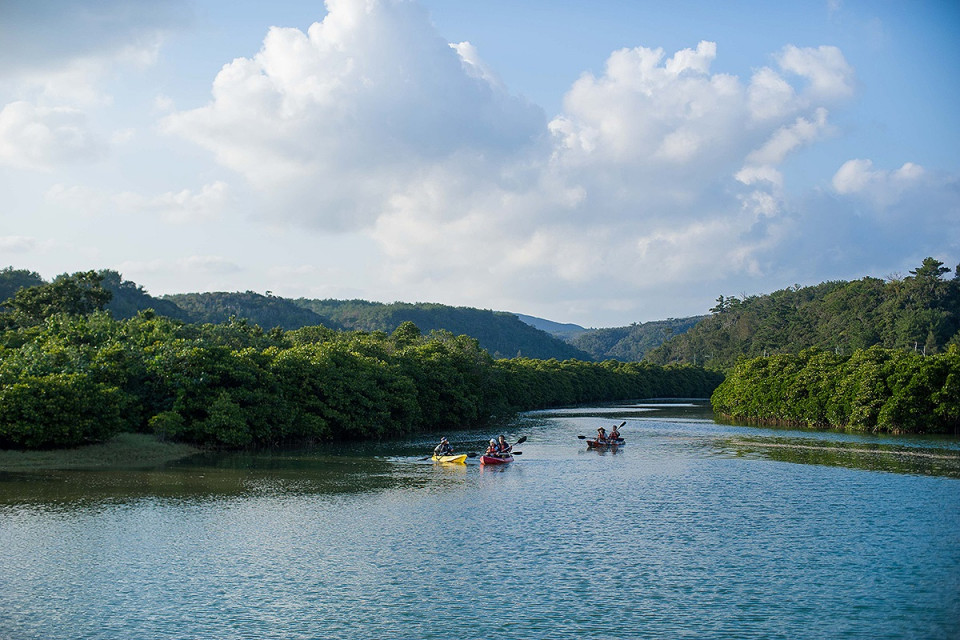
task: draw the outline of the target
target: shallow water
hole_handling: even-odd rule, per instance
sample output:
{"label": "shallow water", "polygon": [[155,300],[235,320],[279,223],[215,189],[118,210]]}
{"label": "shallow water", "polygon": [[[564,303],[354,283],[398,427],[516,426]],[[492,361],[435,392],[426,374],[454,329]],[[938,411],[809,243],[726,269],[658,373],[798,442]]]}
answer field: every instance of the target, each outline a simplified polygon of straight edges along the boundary
{"label": "shallow water", "polygon": [[[960,442],[949,440],[869,437],[718,425],[695,403],[530,413],[506,434],[511,441],[528,436],[514,464],[497,467],[435,465],[420,459],[433,448],[433,437],[316,451],[201,456],[159,470],[52,472],[0,475],[0,637],[14,640],[216,638],[452,638],[956,638],[960,611]],[[626,446],[615,452],[588,451],[578,437],[625,420]],[[447,433],[465,451],[478,451],[490,433]]]}

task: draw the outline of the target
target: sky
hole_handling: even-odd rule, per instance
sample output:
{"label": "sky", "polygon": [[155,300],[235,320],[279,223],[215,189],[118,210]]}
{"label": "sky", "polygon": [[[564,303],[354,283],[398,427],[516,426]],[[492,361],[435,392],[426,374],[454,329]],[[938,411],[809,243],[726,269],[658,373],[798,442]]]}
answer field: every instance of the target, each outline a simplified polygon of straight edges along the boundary
{"label": "sky", "polygon": [[718,297],[754,295],[831,280],[905,276],[930,255],[953,269],[960,260],[960,63],[954,38],[960,33],[960,4],[951,0],[648,1],[498,0],[273,0],[0,0],[0,263],[44,276],[111,268],[155,295],[209,291],[255,291],[279,296],[435,303],[515,312],[590,327],[607,327],[707,313]]}

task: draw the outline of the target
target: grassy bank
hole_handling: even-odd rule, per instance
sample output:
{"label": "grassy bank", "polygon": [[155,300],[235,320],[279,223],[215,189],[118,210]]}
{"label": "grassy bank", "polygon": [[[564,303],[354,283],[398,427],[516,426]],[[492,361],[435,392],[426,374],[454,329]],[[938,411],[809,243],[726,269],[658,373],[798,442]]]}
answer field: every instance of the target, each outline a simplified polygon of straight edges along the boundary
{"label": "grassy bank", "polygon": [[190,456],[199,452],[198,448],[183,443],[162,442],[152,435],[128,433],[122,433],[102,444],[90,445],[69,449],[23,451],[19,450],[0,450],[0,471],[24,471],[58,469],[149,468]]}

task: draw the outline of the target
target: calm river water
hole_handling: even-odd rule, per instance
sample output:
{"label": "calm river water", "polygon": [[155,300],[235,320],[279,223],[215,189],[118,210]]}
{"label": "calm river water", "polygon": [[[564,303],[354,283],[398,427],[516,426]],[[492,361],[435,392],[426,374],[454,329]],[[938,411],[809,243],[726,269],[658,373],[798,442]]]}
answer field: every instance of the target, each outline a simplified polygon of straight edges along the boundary
{"label": "calm river water", "polygon": [[[703,406],[652,404],[529,414],[509,428],[508,438],[528,437],[514,463],[497,468],[437,465],[419,459],[432,449],[434,436],[333,450],[197,457],[163,469],[0,474],[0,638],[11,640],[319,639],[324,638],[959,638],[960,628],[960,444],[957,440],[864,437],[719,425]],[[588,451],[578,437],[622,421],[627,445],[617,453]],[[447,433],[465,451],[478,451],[490,433]]]}

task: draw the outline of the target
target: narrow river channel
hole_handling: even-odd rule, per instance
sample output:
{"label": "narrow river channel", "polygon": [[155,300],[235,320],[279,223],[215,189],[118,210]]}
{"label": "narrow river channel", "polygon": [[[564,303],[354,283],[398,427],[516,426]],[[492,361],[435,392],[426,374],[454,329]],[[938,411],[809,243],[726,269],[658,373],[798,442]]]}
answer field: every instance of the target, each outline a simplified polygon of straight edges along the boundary
{"label": "narrow river channel", "polygon": [[[507,430],[509,441],[527,436],[514,463],[495,467],[424,462],[440,433],[402,441],[305,451],[204,455],[159,468],[140,470],[0,473],[0,638],[7,640],[65,640],[469,638],[957,638],[960,627],[960,442],[955,439],[888,438],[718,425],[702,403],[649,403],[526,414]],[[580,437],[623,422],[624,447],[614,452],[589,451]],[[491,433],[445,433],[462,452],[478,452]]]}

